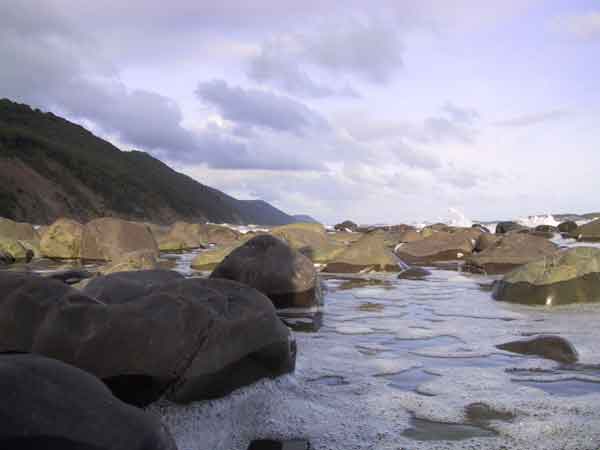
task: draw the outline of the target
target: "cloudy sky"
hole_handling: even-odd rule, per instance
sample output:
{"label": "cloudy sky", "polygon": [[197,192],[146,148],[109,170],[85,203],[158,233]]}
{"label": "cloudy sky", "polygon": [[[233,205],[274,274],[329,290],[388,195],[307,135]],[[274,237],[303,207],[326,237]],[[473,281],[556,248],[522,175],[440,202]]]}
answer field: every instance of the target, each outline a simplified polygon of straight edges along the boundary
{"label": "cloudy sky", "polygon": [[127,0],[0,0],[0,96],[55,112],[87,126],[121,148],[145,150],[196,179],[240,198],[262,198],[291,213],[307,213],[328,223],[347,218],[365,223],[382,222],[394,223],[447,218],[449,207],[460,209],[469,217],[486,220],[552,212],[587,212],[600,210],[600,3],[596,1],[462,0],[292,0]]}

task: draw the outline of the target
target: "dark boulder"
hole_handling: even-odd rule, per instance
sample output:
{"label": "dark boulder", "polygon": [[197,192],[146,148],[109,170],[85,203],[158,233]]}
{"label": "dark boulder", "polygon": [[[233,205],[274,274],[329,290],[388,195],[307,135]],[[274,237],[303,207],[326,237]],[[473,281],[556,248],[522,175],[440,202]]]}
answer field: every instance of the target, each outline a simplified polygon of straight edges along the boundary
{"label": "dark boulder", "polygon": [[597,242],[600,241],[600,218],[591,222],[585,224],[578,227],[570,233],[570,236],[576,239],[583,241]]}
{"label": "dark boulder", "polygon": [[107,304],[115,304],[124,303],[132,299],[136,299],[150,294],[154,288],[176,281],[183,280],[184,276],[177,272],[166,270],[141,270],[143,271],[125,272],[118,272],[92,279],[85,287],[82,292],[86,295]]}
{"label": "dark boulder", "polygon": [[475,245],[474,252],[481,252],[489,248],[494,246],[500,242],[503,237],[489,233],[482,233],[477,240]]}
{"label": "dark boulder", "polygon": [[94,276],[94,274],[86,270],[70,269],[51,273],[46,277],[55,280],[57,280],[69,285],[77,284],[83,280],[88,279]]}
{"label": "dark boulder", "polygon": [[23,354],[2,354],[0,358],[0,418],[0,448],[10,450],[176,450],[176,446],[166,427],[150,414],[121,402],[95,377],[81,370],[58,361],[37,355]]}
{"label": "dark boulder", "polygon": [[570,233],[576,230],[578,226],[576,222],[572,221],[565,221],[558,225],[558,231],[562,233]]}
{"label": "dark boulder", "polygon": [[600,301],[600,249],[588,247],[575,247],[534,261],[513,270],[495,284],[493,294],[495,299],[505,301],[535,305],[544,305],[549,306],[573,303],[596,302]]}
{"label": "dark boulder", "polygon": [[556,233],[558,232],[558,228],[550,225],[538,225],[534,230],[535,232],[548,233]]}
{"label": "dark boulder", "polygon": [[0,250],[0,266],[3,265],[7,265],[11,264],[15,262],[15,258],[10,254],[6,252]]}
{"label": "dark boulder", "polygon": [[488,228],[481,224],[476,223],[472,225],[472,228],[475,228],[481,230],[481,231],[486,233],[490,233],[490,231]]}
{"label": "dark boulder", "polygon": [[553,360],[567,364],[572,364],[577,362],[578,358],[578,353],[571,343],[562,337],[561,336],[538,336],[528,340],[517,341],[513,341],[496,346],[499,349],[514,353],[529,355],[534,355]]}
{"label": "dark boulder", "polygon": [[[270,300],[255,289],[228,280],[178,279],[144,286],[143,276],[155,280],[161,276],[154,271],[150,274],[142,272],[125,272],[97,278],[88,286],[93,298],[60,282],[37,276],[0,272],[0,334],[0,351],[21,351],[37,353],[54,358],[88,371],[104,381],[121,400],[138,405],[145,405],[165,395],[177,402],[185,403],[219,396],[264,377],[274,377],[293,370],[295,353],[289,330],[278,317]],[[105,284],[103,278],[110,278]]]}
{"label": "dark boulder", "polygon": [[503,222],[499,222],[496,227],[496,234],[505,234],[510,232],[514,232],[527,231],[528,228],[515,222],[507,221]]}
{"label": "dark boulder", "polygon": [[313,264],[306,256],[293,249],[282,240],[270,235],[261,235],[254,238],[232,251],[213,271],[209,278],[221,278],[237,281],[248,285],[267,295],[272,301],[276,308],[301,307],[315,306],[322,303],[322,298],[319,281]]}
{"label": "dark boulder", "polygon": [[358,229],[358,225],[350,220],[345,221],[335,225],[334,229],[338,231],[345,231],[356,232]]}

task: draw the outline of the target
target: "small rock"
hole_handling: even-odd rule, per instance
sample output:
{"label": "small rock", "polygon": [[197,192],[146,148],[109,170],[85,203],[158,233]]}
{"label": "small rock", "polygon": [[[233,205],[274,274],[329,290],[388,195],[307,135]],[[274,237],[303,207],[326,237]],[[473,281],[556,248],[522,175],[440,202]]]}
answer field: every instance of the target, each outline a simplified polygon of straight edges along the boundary
{"label": "small rock", "polygon": [[549,335],[547,336],[538,336],[528,340],[518,341],[514,341],[499,345],[496,348],[514,353],[528,355],[534,355],[553,360],[567,364],[577,363],[578,357],[577,352],[571,343],[562,337]]}

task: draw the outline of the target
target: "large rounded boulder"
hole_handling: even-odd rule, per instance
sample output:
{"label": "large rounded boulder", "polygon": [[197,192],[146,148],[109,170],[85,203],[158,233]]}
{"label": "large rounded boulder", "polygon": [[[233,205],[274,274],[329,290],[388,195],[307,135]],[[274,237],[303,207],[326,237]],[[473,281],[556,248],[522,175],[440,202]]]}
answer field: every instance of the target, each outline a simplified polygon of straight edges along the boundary
{"label": "large rounded boulder", "polygon": [[335,225],[334,228],[336,231],[355,232],[358,230],[358,226],[355,222],[348,220],[346,220],[342,222]]}
{"label": "large rounded boulder", "polygon": [[211,271],[220,263],[235,249],[240,245],[234,245],[214,247],[205,251],[200,252],[194,259],[191,264],[192,269],[200,271]]}
{"label": "large rounded boulder", "polygon": [[270,234],[285,241],[290,247],[302,253],[314,261],[320,259],[316,256],[326,248],[332,246],[325,229],[322,225],[313,223],[296,223],[273,228],[270,232]]}
{"label": "large rounded boulder", "polygon": [[49,450],[176,450],[176,446],[166,427],[150,414],[120,401],[94,376],[79,369],[55,360],[36,355],[22,354],[0,354],[0,395],[3,400],[0,404],[0,448],[8,450],[44,449]]}
{"label": "large rounded boulder", "polygon": [[390,248],[386,245],[386,233],[383,231],[374,231],[365,235],[357,241],[352,243],[338,254],[323,268],[323,272],[336,273],[380,272],[398,272],[401,270],[398,260]]}
{"label": "large rounded boulder", "polygon": [[99,273],[106,275],[113,273],[119,272],[134,271],[153,270],[158,268],[158,262],[155,251],[145,249],[126,253],[119,255],[114,259],[99,269]]}
{"label": "large rounded boulder", "polygon": [[514,353],[526,355],[533,355],[557,361],[566,364],[575,364],[578,360],[578,353],[572,344],[564,338],[559,336],[547,335],[541,335],[525,340],[521,340],[513,341],[498,345],[497,348]]}
{"label": "large rounded boulder", "polygon": [[502,238],[494,242],[490,242],[490,245],[480,252],[467,257],[464,267],[465,270],[476,273],[499,274],[508,272],[514,268],[553,254],[557,251],[558,247],[556,245],[544,238],[523,233],[509,233],[502,236]]}
{"label": "large rounded boulder", "polygon": [[157,244],[149,228],[146,224],[128,221],[112,218],[101,218],[90,221],[86,224],[83,230],[81,252],[81,258],[85,260],[111,261],[116,259],[123,254],[140,250],[147,250],[154,253],[157,258],[159,253]]}
{"label": "large rounded boulder", "polygon": [[511,232],[517,232],[528,231],[528,228],[518,223],[510,221],[505,221],[503,222],[499,222],[496,227],[496,234],[505,234]]}
{"label": "large rounded boulder", "polygon": [[600,218],[593,221],[580,226],[575,229],[576,230],[571,231],[570,236],[579,240],[584,241],[596,242],[600,241]]}
{"label": "large rounded boulder", "polygon": [[476,238],[482,233],[478,230],[470,228],[465,231],[459,231],[451,233],[442,231],[435,232],[425,239],[418,240],[398,245],[395,249],[395,253],[399,258],[408,263],[425,265],[437,262],[459,260],[472,253],[476,242]]}
{"label": "large rounded boulder", "polygon": [[571,249],[531,262],[516,269],[505,275],[494,287],[493,296],[497,300],[536,305],[544,305],[548,306],[578,303],[596,302],[600,301],[600,249],[588,247],[576,247]]}
{"label": "large rounded boulder", "polygon": [[318,278],[312,262],[304,255],[293,249],[281,240],[270,235],[264,235],[255,237],[233,251],[215,268],[209,277],[228,279],[243,283],[253,287],[268,296],[272,301],[276,308],[301,307],[308,307],[321,304],[322,300]]}
{"label": "large rounded boulder", "polygon": [[240,240],[240,233],[228,227],[212,224],[177,222],[171,226],[168,232],[161,235],[158,241],[159,247],[161,251],[182,251],[199,248],[204,248],[210,244],[221,245],[231,245]]}
{"label": "large rounded boulder", "polygon": [[578,224],[576,222],[572,221],[567,221],[560,223],[557,228],[559,232],[564,233],[569,233],[573,232],[578,228]]}
{"label": "large rounded boulder", "polygon": [[35,257],[40,257],[40,239],[39,235],[32,225],[28,223],[18,222],[4,218],[0,218],[0,250],[10,255],[16,260],[20,261],[24,260],[28,261]]}
{"label": "large rounded boulder", "polygon": [[83,225],[77,221],[65,218],[61,218],[56,221],[46,229],[42,236],[40,246],[42,256],[59,259],[77,259],[81,257],[81,248],[83,232]]}
{"label": "large rounded boulder", "polygon": [[20,351],[36,353],[60,360],[96,375],[122,400],[135,405],[146,405],[163,396],[184,403],[221,396],[264,377],[274,377],[293,370],[295,353],[289,330],[278,317],[270,300],[255,289],[229,280],[184,279],[178,274],[167,271],[123,272],[96,278],[81,292],[60,282],[32,275],[9,273],[0,274],[0,351]]}
{"label": "large rounded boulder", "polygon": [[32,225],[28,223],[18,222],[8,219],[0,217],[0,237],[10,238],[19,241],[35,242],[39,244],[40,237]]}
{"label": "large rounded boulder", "polygon": [[34,252],[26,247],[22,242],[11,238],[0,237],[0,252],[6,255],[6,260],[21,261],[29,261],[34,257]]}

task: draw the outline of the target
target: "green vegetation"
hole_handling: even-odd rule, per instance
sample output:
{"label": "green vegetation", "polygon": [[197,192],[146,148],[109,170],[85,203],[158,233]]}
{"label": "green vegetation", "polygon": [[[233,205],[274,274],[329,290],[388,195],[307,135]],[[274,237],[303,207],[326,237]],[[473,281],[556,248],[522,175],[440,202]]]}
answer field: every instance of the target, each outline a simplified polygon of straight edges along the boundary
{"label": "green vegetation", "polygon": [[[130,219],[164,222],[178,219],[238,223],[281,224],[294,222],[290,216],[263,202],[253,205],[233,198],[217,190],[201,184],[186,176],[176,172],[163,163],[144,152],[135,151],[125,152],[97,137],[82,127],[52,114],[32,109],[28,106],[1,99],[0,104],[0,165],[3,158],[16,158],[45,178],[58,185],[67,195],[64,201],[74,218],[83,219],[100,216],[109,211]],[[0,178],[0,216],[35,222],[35,218],[15,217],[19,204],[19,194]],[[102,199],[102,209],[89,204],[83,188],[90,190]],[[36,201],[44,202],[44,193],[40,192],[36,194]],[[53,221],[53,217],[42,217],[37,220]],[[169,211],[171,217],[165,218],[165,211]]]}

